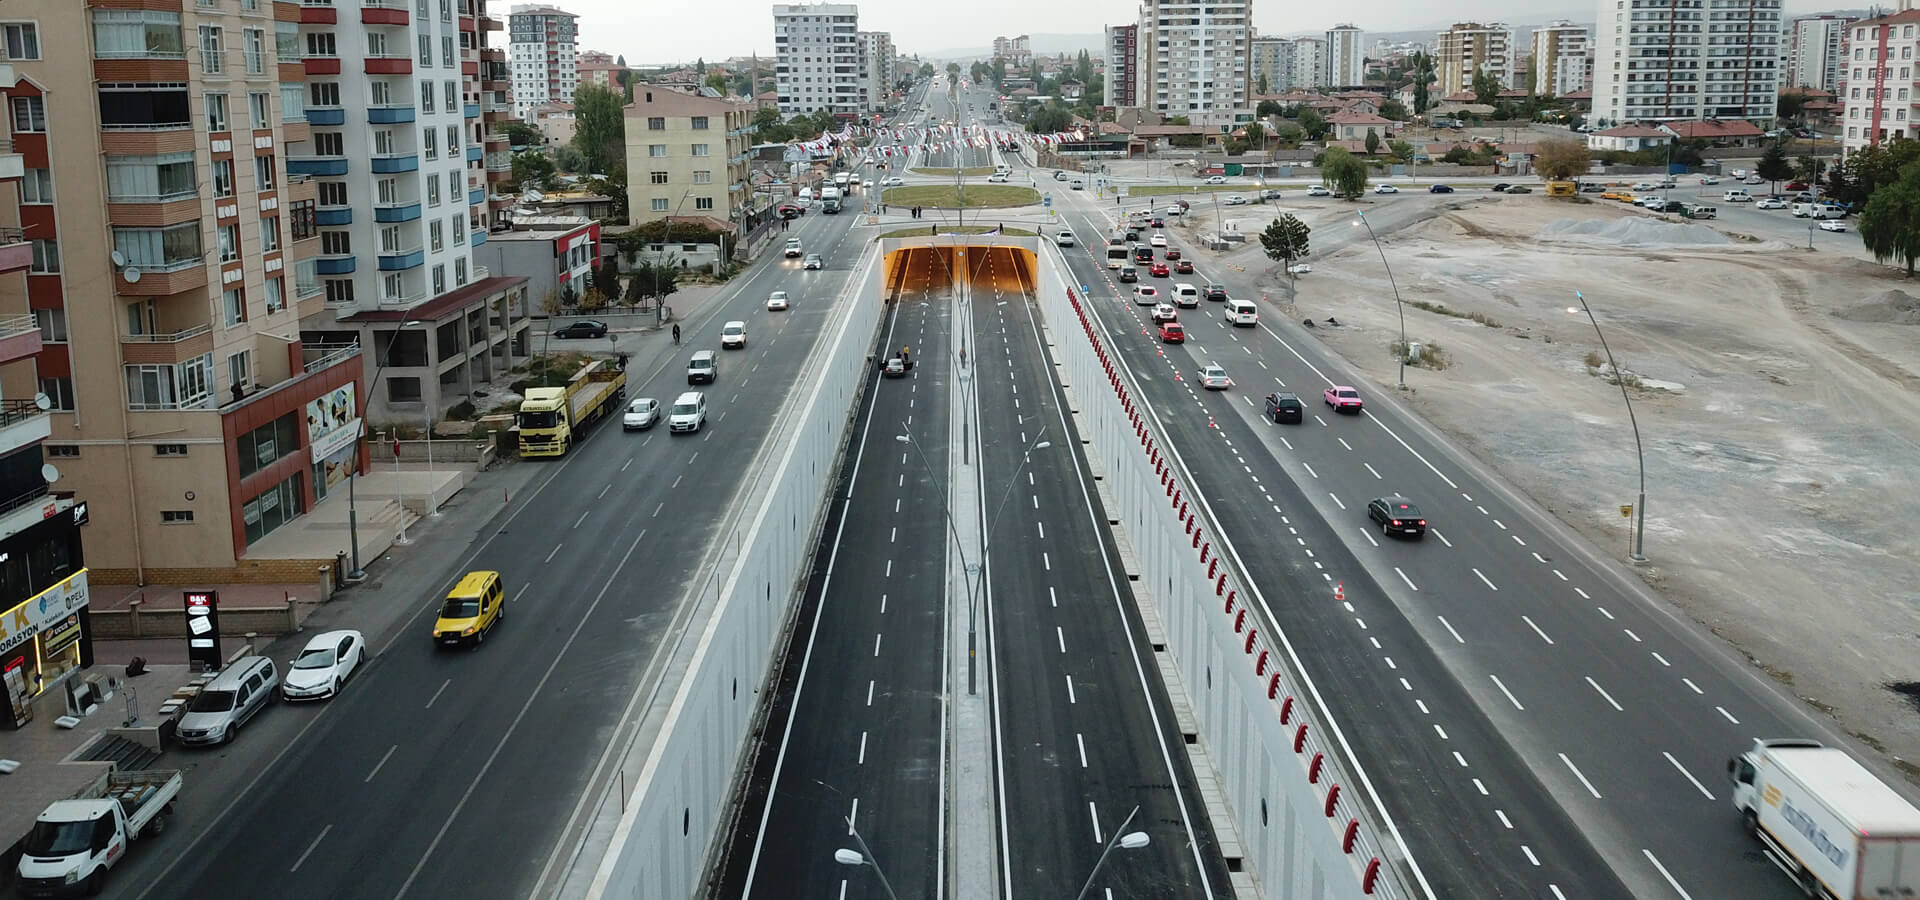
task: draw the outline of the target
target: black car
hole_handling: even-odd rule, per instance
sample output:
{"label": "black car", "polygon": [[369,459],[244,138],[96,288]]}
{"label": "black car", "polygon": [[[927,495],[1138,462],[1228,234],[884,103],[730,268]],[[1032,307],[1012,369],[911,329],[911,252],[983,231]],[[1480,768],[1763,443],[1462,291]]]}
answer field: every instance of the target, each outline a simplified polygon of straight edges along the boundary
{"label": "black car", "polygon": [[1122,237],[1109,237],[1107,243],[1110,246],[1123,246],[1126,242]]}
{"label": "black car", "polygon": [[553,337],[565,339],[578,338],[597,338],[606,336],[608,329],[606,323],[594,320],[582,320],[571,323],[556,330],[552,333]]}
{"label": "black car", "polygon": [[1206,300],[1213,301],[1225,302],[1228,298],[1227,290],[1225,285],[1216,283],[1208,283],[1204,289],[1204,296]]}
{"label": "black car", "polygon": [[1429,192],[1435,194],[1440,194],[1453,193],[1454,189],[1448,185],[1440,184],[1436,184],[1429,187]]}
{"label": "black car", "polygon": [[1304,412],[1304,405],[1298,396],[1290,392],[1280,392],[1267,395],[1265,407],[1267,417],[1277,423],[1287,423],[1298,424],[1303,422]]}
{"label": "black car", "polygon": [[1150,226],[1156,229],[1161,229],[1166,227],[1164,219],[1156,216],[1150,220]]}
{"label": "black car", "polygon": [[1509,183],[1497,183],[1490,189],[1494,192],[1504,192],[1512,185]]}
{"label": "black car", "polygon": [[1397,494],[1371,500],[1368,505],[1368,517],[1381,527],[1383,534],[1398,534],[1410,536],[1416,539],[1423,537],[1427,529],[1427,522],[1417,507],[1407,498]]}
{"label": "black car", "polygon": [[1129,283],[1138,282],[1139,278],[1137,268],[1130,266],[1125,266],[1120,269],[1118,280],[1123,283]]}
{"label": "black car", "polygon": [[1136,228],[1129,227],[1125,233],[1125,241],[1130,243],[1139,241],[1139,232]]}

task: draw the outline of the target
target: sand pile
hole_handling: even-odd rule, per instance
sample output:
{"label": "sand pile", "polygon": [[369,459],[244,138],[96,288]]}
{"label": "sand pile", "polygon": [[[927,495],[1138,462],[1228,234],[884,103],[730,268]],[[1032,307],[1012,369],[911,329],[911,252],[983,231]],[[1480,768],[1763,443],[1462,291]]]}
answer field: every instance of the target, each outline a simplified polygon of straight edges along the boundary
{"label": "sand pile", "polygon": [[1724,234],[1707,226],[1666,222],[1644,217],[1630,216],[1612,220],[1588,219],[1561,219],[1547,225],[1538,236],[1541,240],[1562,241],[1646,248],[1686,248],[1730,245],[1732,241]]}
{"label": "sand pile", "polygon": [[1858,304],[1836,310],[1832,314],[1836,317],[1854,322],[1885,324],[1920,325],[1920,300],[1898,289],[1892,289],[1874,296]]}

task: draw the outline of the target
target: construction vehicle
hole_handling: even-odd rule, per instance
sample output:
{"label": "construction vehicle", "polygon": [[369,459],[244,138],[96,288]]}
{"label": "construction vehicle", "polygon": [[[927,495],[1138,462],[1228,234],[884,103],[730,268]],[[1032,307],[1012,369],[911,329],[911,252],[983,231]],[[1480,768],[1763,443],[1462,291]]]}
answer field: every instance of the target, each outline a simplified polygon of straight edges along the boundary
{"label": "construction vehicle", "polygon": [[1560,197],[1574,196],[1577,192],[1577,183],[1570,181],[1552,181],[1547,184],[1546,192],[1549,196]]}
{"label": "construction vehicle", "polygon": [[587,428],[619,407],[625,396],[626,374],[623,361],[602,359],[585,363],[564,387],[535,387],[527,389],[516,419],[521,458],[562,456],[583,437]]}

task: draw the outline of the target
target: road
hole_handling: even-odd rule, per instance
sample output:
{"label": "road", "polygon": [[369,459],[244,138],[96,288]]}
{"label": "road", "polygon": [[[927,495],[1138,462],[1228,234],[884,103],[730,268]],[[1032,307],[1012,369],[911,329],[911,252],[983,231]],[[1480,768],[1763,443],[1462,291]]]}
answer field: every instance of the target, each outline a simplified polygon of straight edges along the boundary
{"label": "road", "polygon": [[[1819,726],[1609,562],[1373,385],[1360,385],[1369,405],[1360,417],[1334,417],[1318,404],[1323,386],[1352,382],[1343,364],[1269,306],[1258,329],[1228,329],[1212,303],[1183,313],[1190,343],[1163,347],[1146,334],[1143,311],[1118,299],[1093,305],[1263,595],[1306,661],[1438,896],[1535,897],[1558,891],[1585,897],[1786,897],[1791,887],[1739,829],[1720,784],[1724,759],[1756,736],[1819,734]],[[1383,540],[1364,517],[1367,499],[1395,492],[1416,498],[1435,530],[1424,543]],[[1310,406],[1304,427],[1264,422],[1260,398],[1270,390],[1295,390]],[[1118,296],[1094,244],[1069,258],[1072,272],[1097,298]],[[1421,214],[1425,197],[1378,201],[1367,216],[1383,232]],[[1234,296],[1251,297],[1254,274],[1204,266],[1181,281],[1226,283]],[[1240,383],[1213,395],[1193,388],[1194,372],[1208,361],[1220,361]],[[1106,210],[1075,201],[1067,215],[1082,235],[1107,234]]]}

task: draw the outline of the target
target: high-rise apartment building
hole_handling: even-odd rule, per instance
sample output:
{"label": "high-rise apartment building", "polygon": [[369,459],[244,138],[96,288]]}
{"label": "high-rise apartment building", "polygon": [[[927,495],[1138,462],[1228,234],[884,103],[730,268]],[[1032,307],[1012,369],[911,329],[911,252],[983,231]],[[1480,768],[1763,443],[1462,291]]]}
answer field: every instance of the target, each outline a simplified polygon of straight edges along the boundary
{"label": "high-rise apartment building", "polygon": [[1835,90],[1848,61],[1841,52],[1852,18],[1828,14],[1796,18],[1788,23],[1783,33],[1783,52],[1785,64],[1780,81],[1780,87],[1813,87],[1829,91]]}
{"label": "high-rise apartment building", "polygon": [[993,44],[993,56],[1006,60],[1010,64],[1024,66],[1032,62],[1029,35],[1020,35],[1015,37],[995,37]]}
{"label": "high-rise apartment building", "polygon": [[1505,24],[1458,23],[1438,34],[1434,52],[1437,81],[1436,97],[1472,90],[1474,76],[1482,71],[1491,74],[1502,89],[1513,87],[1515,70],[1513,30]]}
{"label": "high-rise apartment building", "polygon": [[1589,47],[1587,27],[1562,20],[1534,30],[1532,37],[1532,48],[1528,64],[1533,77],[1533,91],[1537,94],[1549,94],[1561,97],[1585,87],[1589,76]]}
{"label": "high-rise apartment building", "polygon": [[1294,74],[1294,61],[1296,45],[1292,40],[1280,38],[1254,38],[1250,44],[1250,75],[1254,93],[1283,93],[1295,87]]}
{"label": "high-rise apartment building", "polygon": [[1914,87],[1920,54],[1920,10],[1911,9],[1846,24],[1842,51],[1846,63],[1835,95],[1843,110],[1842,148],[1845,156],[1892,139],[1920,136],[1912,112],[1917,94]]}
{"label": "high-rise apartment building", "polygon": [[1669,0],[1600,0],[1593,37],[1592,117],[1607,125],[1681,119],[1771,119],[1776,113],[1781,16],[1779,0],[1697,0],[1688,6]]}
{"label": "high-rise apartment building", "polygon": [[856,117],[869,107],[868,89],[860,71],[860,49],[858,41],[858,7],[854,4],[778,4],[773,6],[776,90],[780,112],[785,115],[826,111],[844,118]]}
{"label": "high-rise apartment building", "polygon": [[893,89],[895,52],[890,33],[861,31],[856,33],[867,101],[866,111],[878,112],[884,109]]}
{"label": "high-rise apartment building", "polygon": [[1141,89],[1140,105],[1168,116],[1185,116],[1195,125],[1211,127],[1230,124],[1252,112],[1248,98],[1251,39],[1250,0],[1142,0],[1139,17],[1138,65]]}
{"label": "high-rise apartment building", "polygon": [[749,196],[747,153],[752,141],[749,127],[756,107],[746,98],[722,97],[708,88],[687,92],[657,85],[636,85],[634,102],[625,108],[625,131],[630,221],[636,225],[667,218],[700,217],[739,227]]}
{"label": "high-rise apartment building", "polygon": [[1363,87],[1366,81],[1364,39],[1364,31],[1352,25],[1339,25],[1327,31],[1325,37],[1325,65],[1327,73],[1327,85],[1334,87]]}
{"label": "high-rise apartment building", "polygon": [[512,7],[509,19],[509,52],[513,103],[516,117],[524,119],[533,108],[549,103],[570,103],[579,82],[577,66],[577,16],[556,8],[535,4],[520,4]]}
{"label": "high-rise apartment building", "polygon": [[1321,88],[1329,86],[1326,63],[1327,54],[1326,39],[1309,37],[1296,39],[1292,42],[1294,46],[1292,57],[1292,87],[1299,89]]}
{"label": "high-rise apartment building", "polygon": [[1106,26],[1105,33],[1104,99],[1107,105],[1119,109],[1135,108],[1139,107],[1138,90],[1139,25]]}

